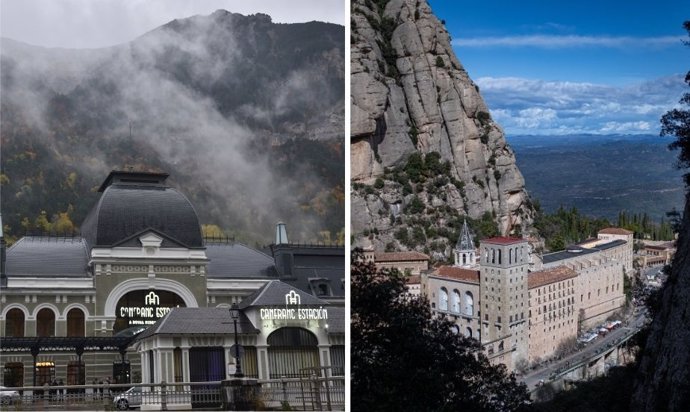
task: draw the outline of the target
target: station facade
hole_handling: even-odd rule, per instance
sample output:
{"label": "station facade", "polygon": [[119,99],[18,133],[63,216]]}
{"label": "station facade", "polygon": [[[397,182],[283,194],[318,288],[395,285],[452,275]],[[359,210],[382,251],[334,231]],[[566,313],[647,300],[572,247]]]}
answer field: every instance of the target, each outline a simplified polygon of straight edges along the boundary
{"label": "station facade", "polygon": [[[266,380],[274,375],[269,364],[261,364],[262,347],[274,331],[253,315],[258,306],[249,304],[247,300],[260,291],[288,289],[309,304],[301,309],[313,314],[315,301],[328,313],[329,319],[297,321],[285,326],[322,350],[313,362],[291,364],[295,374],[302,366],[341,367],[344,363],[344,247],[340,245],[297,245],[288,243],[286,227],[279,223],[275,243],[264,252],[230,240],[208,241],[203,238],[197,214],[186,196],[166,184],[166,173],[117,172],[113,171],[99,188],[101,196],[81,226],[81,235],[73,237],[25,236],[5,251],[3,242],[0,305],[0,330],[4,386],[41,385],[54,379],[63,380],[65,384],[92,383],[110,378],[111,382],[147,382],[164,376],[148,367],[151,349],[161,355],[169,353],[150,343],[169,335],[157,333],[142,341],[138,337],[143,330],[186,314],[201,323],[209,310],[230,323],[229,309],[234,303],[242,307],[244,320],[252,325],[241,334],[241,340],[247,344],[247,375]],[[77,350],[74,343],[57,345],[48,338],[72,338],[63,342],[78,342],[80,338],[128,337],[133,337],[125,352],[105,345],[101,350]],[[226,353],[233,325],[220,322],[214,340]],[[200,344],[192,339],[179,346],[170,346],[170,358],[175,360],[175,348],[190,350]],[[179,377],[188,377],[171,367],[166,373]]]}

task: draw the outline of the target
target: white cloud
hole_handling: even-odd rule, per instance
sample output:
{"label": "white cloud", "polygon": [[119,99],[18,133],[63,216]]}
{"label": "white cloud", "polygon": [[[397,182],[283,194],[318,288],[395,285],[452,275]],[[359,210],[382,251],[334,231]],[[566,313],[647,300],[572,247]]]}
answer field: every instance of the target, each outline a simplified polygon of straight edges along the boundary
{"label": "white cloud", "polygon": [[602,128],[600,129],[602,133],[630,133],[631,131],[648,132],[652,131],[652,127],[649,122],[644,121],[630,122],[618,122],[613,121],[609,122],[606,122]]}
{"label": "white cloud", "polygon": [[522,36],[486,37],[472,38],[462,38],[453,40],[452,44],[455,46],[480,48],[485,47],[527,47],[550,48],[591,47],[620,48],[642,47],[649,48],[667,47],[680,44],[682,38],[675,36],[643,37],[619,36],[592,36],[570,35],[524,35]]}
{"label": "white cloud", "polygon": [[505,78],[484,77],[476,80],[495,120],[510,134],[515,134],[628,133],[635,134],[646,133],[657,134],[659,127],[659,119],[663,113],[676,106],[679,99],[686,90],[682,74],[624,86],[616,86],[587,83],[537,80],[511,77]]}

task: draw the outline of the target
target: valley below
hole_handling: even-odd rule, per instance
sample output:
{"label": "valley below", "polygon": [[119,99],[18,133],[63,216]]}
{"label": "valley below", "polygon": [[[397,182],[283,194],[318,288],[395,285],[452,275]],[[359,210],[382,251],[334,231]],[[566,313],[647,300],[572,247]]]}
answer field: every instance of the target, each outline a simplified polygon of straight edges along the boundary
{"label": "valley below", "polygon": [[566,136],[508,136],[508,142],[515,151],[517,164],[525,179],[527,189],[531,197],[539,201],[543,210],[550,214],[561,206],[568,208],[576,207],[582,215],[606,218],[614,222],[619,212],[646,213],[656,222],[672,209],[683,210],[683,191],[682,172],[675,167],[677,152],[668,150],[668,145],[673,139],[651,135],[570,135]]}

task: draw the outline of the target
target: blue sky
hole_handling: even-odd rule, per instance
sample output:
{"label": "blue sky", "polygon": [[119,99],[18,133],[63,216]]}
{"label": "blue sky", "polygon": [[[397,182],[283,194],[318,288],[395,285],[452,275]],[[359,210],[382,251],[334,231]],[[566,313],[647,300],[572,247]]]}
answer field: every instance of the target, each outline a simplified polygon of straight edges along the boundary
{"label": "blue sky", "polygon": [[479,86],[495,120],[504,127],[508,135],[527,134],[572,134],[583,133],[606,134],[659,134],[659,117],[666,111],[675,106],[683,93],[689,91],[683,80],[690,67],[690,46],[684,46],[681,41],[690,39],[682,26],[683,20],[690,20],[690,0],[629,1],[581,0],[577,2],[539,1],[511,1],[507,0],[476,2],[441,0],[429,0],[438,18],[444,20],[453,40],[454,50],[472,78]]}

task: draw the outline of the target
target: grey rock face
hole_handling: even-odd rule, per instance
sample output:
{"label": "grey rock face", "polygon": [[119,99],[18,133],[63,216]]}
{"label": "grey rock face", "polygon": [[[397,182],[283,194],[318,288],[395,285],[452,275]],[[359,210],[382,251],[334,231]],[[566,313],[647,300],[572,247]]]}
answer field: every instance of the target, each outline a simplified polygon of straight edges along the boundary
{"label": "grey rock face", "polygon": [[[354,183],[370,185],[378,178],[386,179],[386,171],[404,166],[411,154],[436,152],[451,165],[449,176],[465,184],[462,193],[455,187],[445,187],[445,199],[434,198],[417,186],[414,191],[426,206],[437,208],[447,205],[473,218],[480,218],[486,211],[493,214],[502,234],[515,234],[516,228],[531,228],[533,211],[524,187],[524,180],[515,163],[514,153],[506,143],[503,131],[491,118],[477,86],[471,80],[453,52],[448,33],[425,0],[390,0],[382,11],[375,2],[367,0],[355,0],[352,8],[351,91],[351,176]],[[387,183],[384,190],[363,195],[359,189],[352,192],[352,230],[356,240],[369,229],[377,228],[379,232],[372,241],[377,248],[393,240],[383,219],[391,220],[387,209],[381,209],[374,197],[381,199],[397,196],[403,203],[402,186]],[[403,220],[392,225],[406,224]]]}
{"label": "grey rock face", "polygon": [[672,263],[672,270],[663,293],[661,310],[653,320],[645,349],[640,362],[631,405],[631,411],[687,411],[690,404],[690,299],[690,258],[690,206],[687,195],[684,217],[677,244],[677,252]]}

